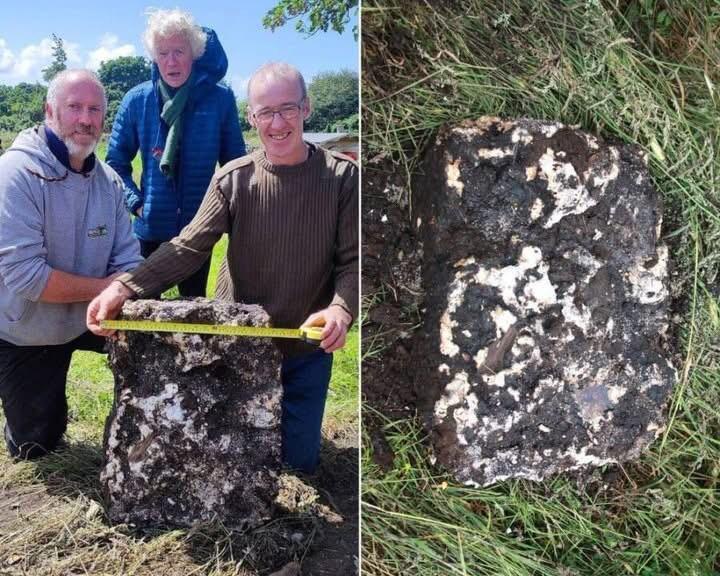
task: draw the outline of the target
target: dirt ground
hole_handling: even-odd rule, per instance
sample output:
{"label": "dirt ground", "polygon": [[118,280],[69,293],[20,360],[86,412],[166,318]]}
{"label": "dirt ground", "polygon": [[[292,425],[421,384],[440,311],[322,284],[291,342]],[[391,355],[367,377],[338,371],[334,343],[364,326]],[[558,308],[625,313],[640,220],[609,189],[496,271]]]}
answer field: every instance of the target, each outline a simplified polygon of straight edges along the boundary
{"label": "dirt ground", "polygon": [[391,420],[412,417],[416,414],[417,397],[413,387],[412,354],[412,333],[421,323],[424,295],[421,284],[422,249],[415,235],[409,216],[411,209],[407,183],[388,160],[381,156],[368,160],[363,173],[363,212],[362,216],[363,258],[362,290],[368,314],[363,326],[362,392],[366,408],[363,413],[363,425],[369,433],[373,446],[373,457],[378,464],[386,468],[391,465],[393,456],[381,430],[381,421],[376,412]]}
{"label": "dirt ground", "polygon": [[320,467],[314,480],[310,483],[319,492],[321,511],[315,512],[322,521],[316,523],[317,530],[305,556],[301,563],[302,574],[308,576],[333,576],[358,574],[359,524],[359,455],[357,430],[354,426],[330,431],[323,444]]}
{"label": "dirt ground", "polygon": [[[124,566],[135,565],[133,574],[140,576],[202,574],[201,565],[224,566],[222,573],[250,576],[333,576],[358,574],[359,521],[358,475],[359,461],[357,426],[353,423],[325,426],[319,470],[312,478],[283,473],[273,518],[258,528],[239,533],[214,525],[200,526],[180,534],[181,545],[166,544],[169,530],[161,528],[139,532],[125,526],[111,527],[102,513],[99,485],[101,458],[98,446],[71,442],[64,453],[39,460],[35,463],[15,465],[4,454],[0,455],[0,551],[0,576],[75,574],[85,573],[89,562],[103,573],[124,573]],[[15,466],[25,466],[35,479],[18,481]],[[84,463],[82,472],[69,466],[64,469],[59,459]],[[56,551],[48,557],[48,545]]]}

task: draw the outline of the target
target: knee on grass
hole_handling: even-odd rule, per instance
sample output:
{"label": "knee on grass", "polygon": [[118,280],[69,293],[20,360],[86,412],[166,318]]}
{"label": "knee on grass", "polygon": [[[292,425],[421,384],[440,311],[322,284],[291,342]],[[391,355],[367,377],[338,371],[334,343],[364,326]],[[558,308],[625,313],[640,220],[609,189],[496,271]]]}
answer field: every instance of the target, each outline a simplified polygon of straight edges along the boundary
{"label": "knee on grass", "polygon": [[32,460],[43,456],[63,446],[64,444],[62,438],[64,430],[58,434],[57,432],[45,431],[31,435],[31,437],[19,438],[14,435],[6,423],[4,429],[4,434],[6,446],[9,454],[16,460]]}

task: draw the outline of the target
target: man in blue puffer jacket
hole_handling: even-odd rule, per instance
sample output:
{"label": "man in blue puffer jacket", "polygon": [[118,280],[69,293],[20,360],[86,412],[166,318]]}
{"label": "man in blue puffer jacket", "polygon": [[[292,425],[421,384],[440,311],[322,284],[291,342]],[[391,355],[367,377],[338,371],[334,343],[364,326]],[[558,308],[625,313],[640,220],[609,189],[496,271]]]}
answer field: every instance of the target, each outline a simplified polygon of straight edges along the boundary
{"label": "man in blue puffer jacket", "polygon": [[[245,147],[240,127],[235,99],[231,89],[218,83],[225,75],[228,63],[226,55],[214,31],[195,25],[190,14],[179,10],[158,10],[150,14],[144,37],[146,46],[153,60],[152,79],[133,88],[123,98],[115,119],[108,147],[107,162],[124,180],[127,209],[135,216],[134,233],[139,238],[143,257],[147,257],[163,242],[176,236],[195,215],[218,163],[223,164],[245,154]],[[178,286],[182,296],[204,296],[210,263],[209,258],[199,270]],[[139,189],[132,179],[132,161],[139,149],[143,166]]]}

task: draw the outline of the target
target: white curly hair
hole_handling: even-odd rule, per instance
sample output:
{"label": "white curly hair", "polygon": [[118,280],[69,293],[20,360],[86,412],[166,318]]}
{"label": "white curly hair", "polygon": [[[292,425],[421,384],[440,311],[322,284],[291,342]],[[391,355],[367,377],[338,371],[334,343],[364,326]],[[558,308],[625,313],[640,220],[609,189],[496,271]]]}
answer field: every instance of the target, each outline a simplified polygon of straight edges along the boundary
{"label": "white curly hair", "polygon": [[198,59],[204,54],[207,40],[207,35],[195,21],[190,13],[179,9],[151,9],[146,12],[148,16],[148,21],[143,37],[144,44],[153,60],[156,60],[155,44],[158,38],[168,38],[178,35],[185,37],[188,41],[194,61]]}

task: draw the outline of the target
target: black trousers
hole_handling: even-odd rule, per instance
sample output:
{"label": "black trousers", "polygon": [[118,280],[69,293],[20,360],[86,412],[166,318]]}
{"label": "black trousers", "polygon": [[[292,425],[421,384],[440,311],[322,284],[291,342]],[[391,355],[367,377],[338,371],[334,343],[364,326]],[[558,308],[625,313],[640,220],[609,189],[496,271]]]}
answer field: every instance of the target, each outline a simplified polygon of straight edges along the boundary
{"label": "black trousers", "polygon": [[[211,259],[209,256],[205,263],[193,274],[178,284],[179,294],[184,297],[205,297],[208,277],[210,268]],[[145,258],[149,257],[162,243],[158,242],[147,241],[140,239],[141,254]],[[160,294],[146,296],[149,299],[160,299]]]}
{"label": "black trousers", "polygon": [[87,332],[67,344],[46,346],[17,346],[0,339],[0,395],[6,420],[5,431],[5,440],[8,451],[13,457],[24,459],[36,458],[56,448],[66,429],[68,413],[66,394],[66,380],[72,354],[76,350],[104,351],[105,339]]}

